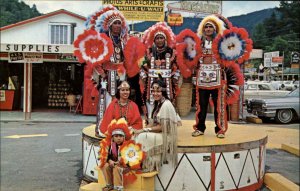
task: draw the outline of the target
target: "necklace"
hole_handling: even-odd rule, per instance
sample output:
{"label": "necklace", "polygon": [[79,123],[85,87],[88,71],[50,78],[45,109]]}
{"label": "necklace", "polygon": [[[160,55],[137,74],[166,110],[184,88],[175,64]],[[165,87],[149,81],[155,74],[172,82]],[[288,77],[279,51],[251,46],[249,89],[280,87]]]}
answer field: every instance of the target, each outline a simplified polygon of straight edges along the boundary
{"label": "necklace", "polygon": [[127,115],[129,107],[129,101],[125,102],[126,103],[121,103],[119,99],[118,103],[120,107],[120,112],[119,110],[120,116],[120,118],[123,117],[127,120]]}
{"label": "necklace", "polygon": [[157,53],[161,53],[165,51],[165,47],[159,48],[157,46]]}
{"label": "necklace", "polygon": [[121,39],[119,36],[114,36],[110,33],[112,32],[109,32],[109,35],[112,40],[114,48],[114,51],[113,56],[116,63],[120,62],[121,60],[121,50],[122,46]]}

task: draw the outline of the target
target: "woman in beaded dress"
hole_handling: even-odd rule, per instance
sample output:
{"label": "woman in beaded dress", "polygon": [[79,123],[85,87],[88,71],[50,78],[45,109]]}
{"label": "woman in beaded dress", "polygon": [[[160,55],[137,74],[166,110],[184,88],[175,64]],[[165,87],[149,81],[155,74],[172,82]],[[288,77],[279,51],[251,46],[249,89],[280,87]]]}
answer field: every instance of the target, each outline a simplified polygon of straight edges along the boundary
{"label": "woman in beaded dress", "polygon": [[154,107],[149,120],[149,124],[145,128],[138,130],[134,130],[134,134],[136,135],[136,142],[142,144],[143,149],[146,153],[147,158],[143,163],[143,170],[147,172],[157,170],[155,171],[159,171],[162,165],[166,164],[170,164],[174,169],[177,164],[177,126],[181,126],[181,120],[167,94],[167,87],[165,82],[161,78],[154,81],[151,86],[151,93],[154,99]]}
{"label": "woman in beaded dress", "polygon": [[122,81],[118,87],[117,93],[116,95],[116,99],[113,99],[112,101],[107,108],[101,123],[100,127],[100,131],[106,134],[108,126],[113,119],[117,120],[121,118],[125,118],[128,124],[130,130],[134,129],[138,130],[143,128],[142,120],[138,107],[133,101],[129,100],[130,90],[130,86],[128,82],[126,81]]}

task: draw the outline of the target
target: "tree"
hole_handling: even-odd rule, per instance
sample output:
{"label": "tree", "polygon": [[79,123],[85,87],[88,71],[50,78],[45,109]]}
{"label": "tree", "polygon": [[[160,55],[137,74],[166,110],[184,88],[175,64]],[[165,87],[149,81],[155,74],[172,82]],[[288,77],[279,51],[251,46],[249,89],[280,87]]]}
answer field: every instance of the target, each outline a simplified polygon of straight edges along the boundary
{"label": "tree", "polygon": [[17,0],[1,0],[0,3],[0,27],[2,27],[11,24],[28,19],[41,15],[36,8],[36,7],[34,4],[32,8],[26,4],[22,1],[20,2]]}
{"label": "tree", "polygon": [[278,35],[278,30],[281,30],[278,27],[278,20],[276,15],[275,12],[273,12],[270,18],[264,20],[263,24],[264,24],[266,31],[266,36],[272,40],[272,36],[273,37]]}
{"label": "tree", "polygon": [[268,42],[268,38],[266,34],[266,30],[263,24],[261,23],[259,24],[257,24],[253,31],[252,37],[254,48],[261,49],[262,49],[267,45],[269,41]]}
{"label": "tree", "polygon": [[280,1],[280,5],[277,9],[281,14],[281,20],[279,23],[286,28],[299,34],[300,30],[300,9],[300,5],[299,1]]}
{"label": "tree", "polygon": [[284,66],[290,66],[290,56],[292,51],[300,51],[299,44],[300,40],[299,35],[300,35],[299,22],[300,5],[298,1],[280,1],[280,7],[275,10],[269,18],[265,19],[262,24],[258,24],[255,28],[252,37],[254,44],[254,48],[260,48],[264,50],[264,52],[279,51],[285,55],[284,62]]}

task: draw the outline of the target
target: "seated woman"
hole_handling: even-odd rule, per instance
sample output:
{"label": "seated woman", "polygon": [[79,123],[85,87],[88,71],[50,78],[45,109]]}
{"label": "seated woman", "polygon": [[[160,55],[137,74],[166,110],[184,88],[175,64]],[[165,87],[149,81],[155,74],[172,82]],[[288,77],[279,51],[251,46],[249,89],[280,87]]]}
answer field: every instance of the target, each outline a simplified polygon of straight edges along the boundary
{"label": "seated woman", "polygon": [[147,158],[143,163],[143,171],[150,171],[159,170],[162,164],[167,164],[170,162],[175,168],[177,164],[177,126],[181,124],[181,120],[176,111],[173,105],[169,99],[168,100],[165,81],[158,79],[152,83],[151,88],[151,92],[154,98],[154,108],[151,115],[151,118],[147,127],[140,130],[135,130],[134,132],[136,136],[136,142],[142,144],[142,148],[146,153]]}
{"label": "seated woman", "polygon": [[115,99],[109,104],[108,108],[107,108],[101,123],[100,128],[101,134],[105,134],[107,131],[108,126],[113,119],[116,119],[125,118],[128,124],[130,130],[134,129],[138,130],[143,128],[142,120],[138,107],[133,101],[129,100],[130,90],[130,86],[128,82],[126,81],[122,81],[118,87],[118,90],[116,96],[117,99]]}

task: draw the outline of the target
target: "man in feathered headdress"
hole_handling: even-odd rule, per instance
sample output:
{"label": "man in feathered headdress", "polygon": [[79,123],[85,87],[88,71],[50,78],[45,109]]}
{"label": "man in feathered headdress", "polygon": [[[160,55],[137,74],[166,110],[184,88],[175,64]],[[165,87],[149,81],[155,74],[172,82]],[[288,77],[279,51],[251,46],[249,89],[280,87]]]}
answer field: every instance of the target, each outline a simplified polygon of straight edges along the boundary
{"label": "man in feathered headdress", "polygon": [[141,79],[145,87],[144,88],[143,98],[146,103],[147,107],[147,111],[148,117],[146,114],[145,116],[150,118],[151,113],[153,109],[153,105],[154,101],[153,97],[150,92],[150,86],[156,78],[158,78],[159,74],[162,76],[167,86],[167,94],[171,101],[174,103],[176,95],[176,91],[178,90],[178,82],[180,75],[179,71],[177,68],[175,57],[175,51],[174,47],[175,43],[175,36],[171,29],[167,24],[163,22],[159,22],[154,25],[145,31],[143,41],[147,49],[147,53],[145,58],[145,62],[142,66],[140,74]]}
{"label": "man in feathered headdress", "polygon": [[200,59],[197,67],[196,92],[197,107],[196,118],[196,123],[194,126],[195,131],[191,135],[195,137],[198,136],[203,135],[206,128],[205,122],[207,113],[207,109],[209,102],[211,96],[214,106],[215,132],[218,138],[225,138],[225,132],[223,131],[221,126],[224,125],[223,121],[225,117],[220,111],[221,104],[224,104],[222,100],[225,100],[221,97],[222,83],[222,72],[221,66],[216,60],[213,54],[212,49],[212,43],[214,39],[218,33],[222,33],[223,29],[222,23],[219,18],[214,15],[211,15],[204,18],[201,22],[198,28],[198,35],[201,35],[203,55]]}
{"label": "man in feathered headdress", "polygon": [[[104,44],[105,47],[99,47],[105,50],[102,52],[113,50],[109,60],[95,66],[94,67],[94,78],[98,81],[99,97],[98,109],[97,113],[96,132],[96,136],[104,137],[105,132],[101,132],[99,128],[106,109],[112,100],[115,96],[117,91],[117,83],[120,81],[124,81],[127,77],[126,73],[130,78],[127,79],[131,85],[135,90],[137,103],[142,103],[140,89],[138,81],[138,76],[139,69],[134,64],[136,58],[130,58],[133,57],[138,57],[138,56],[133,49],[136,49],[132,44],[138,45],[134,39],[128,39],[128,27],[125,18],[121,12],[111,5],[110,5],[96,12],[88,18],[86,24],[88,29],[92,29],[97,31],[97,32],[106,34],[112,41],[112,45],[109,43]],[[131,54],[126,54],[126,52],[130,52]]]}
{"label": "man in feathered headdress", "polygon": [[202,46],[202,57],[200,57],[196,70],[196,99],[197,103],[196,122],[192,136],[196,137],[204,134],[206,127],[205,123],[207,112],[208,102],[211,97],[214,107],[215,133],[218,138],[224,138],[228,127],[227,116],[227,105],[233,103],[238,100],[239,92],[239,86],[243,86],[243,76],[238,65],[249,58],[250,52],[252,48],[252,43],[251,39],[248,39],[248,35],[245,29],[233,27],[231,23],[225,18],[220,15],[209,15],[202,20],[198,28],[197,34],[201,36]]}
{"label": "man in feathered headdress", "polygon": [[115,9],[113,10],[109,10],[103,13],[96,21],[95,29],[100,32],[104,32],[113,42],[113,53],[111,57],[110,56],[110,61],[103,64],[102,67],[97,67],[96,72],[101,76],[101,80],[102,84],[99,92],[99,100],[97,117],[96,130],[96,135],[99,135],[103,137],[103,133],[99,130],[101,123],[105,110],[111,101],[113,97],[115,97],[117,90],[117,84],[118,80],[125,80],[126,74],[125,69],[123,64],[124,58],[123,50],[127,39],[128,28],[127,27],[126,21],[122,13]]}

